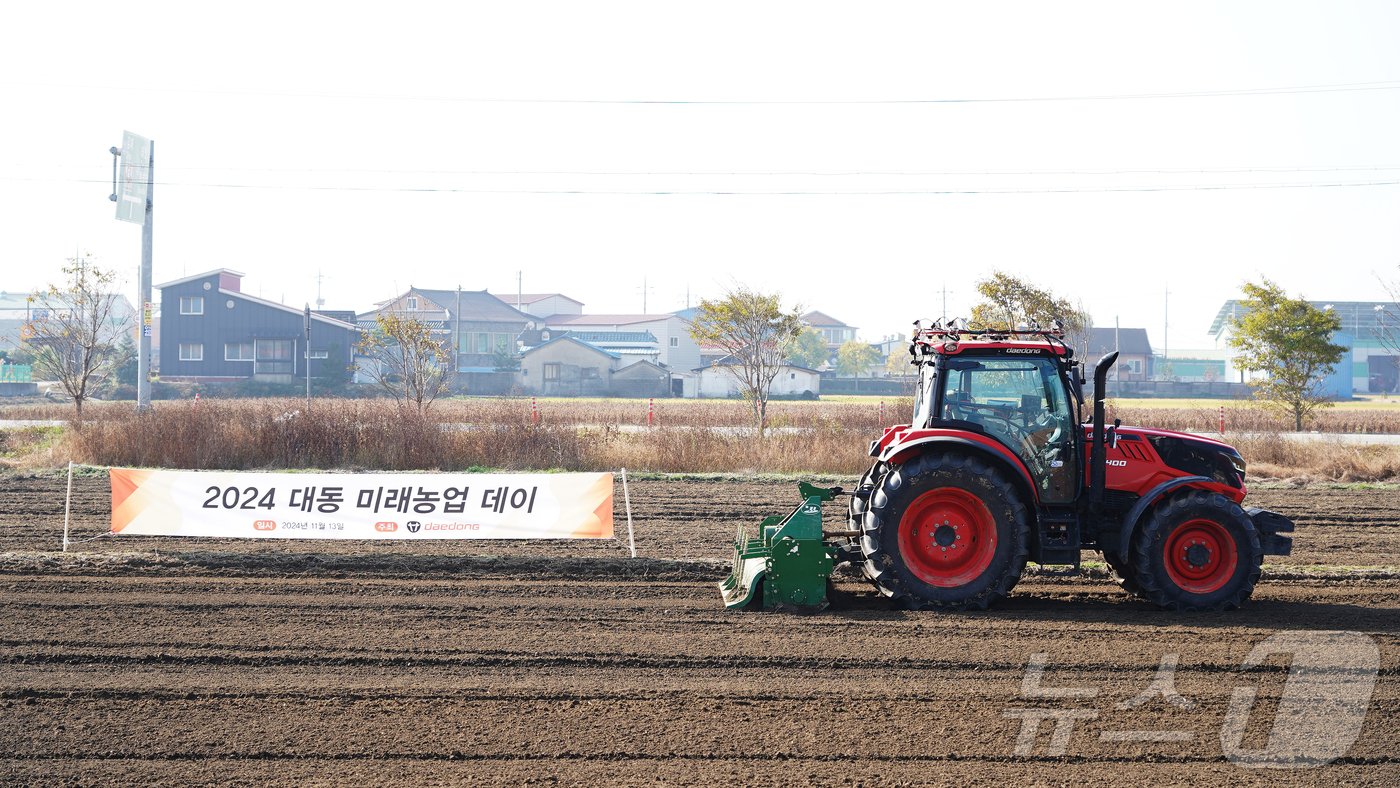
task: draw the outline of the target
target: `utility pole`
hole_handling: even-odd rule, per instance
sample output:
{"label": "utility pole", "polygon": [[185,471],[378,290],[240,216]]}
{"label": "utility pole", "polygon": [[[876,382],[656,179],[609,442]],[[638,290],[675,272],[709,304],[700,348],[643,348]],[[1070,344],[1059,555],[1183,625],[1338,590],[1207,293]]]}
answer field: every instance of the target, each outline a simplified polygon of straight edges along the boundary
{"label": "utility pole", "polygon": [[1169,341],[1168,337],[1169,319],[1169,286],[1164,285],[1164,324],[1163,347],[1162,357],[1164,365],[1168,364],[1168,353]]}
{"label": "utility pole", "polygon": [[517,296],[516,307],[517,311],[522,311],[522,303],[523,295],[522,297],[523,283],[523,271],[517,271]]}
{"label": "utility pole", "polygon": [[308,302],[304,309],[305,362],[305,372],[306,394],[307,411],[309,415],[311,403],[311,364],[312,360],[311,345],[311,325],[312,321],[310,304]]}
{"label": "utility pole", "polygon": [[453,360],[453,373],[454,387],[460,388],[460,365],[459,354],[461,346],[460,320],[461,308],[461,287],[459,283],[456,290],[456,300],[454,312],[453,351],[451,356]]}
{"label": "utility pole", "polygon": [[[1118,383],[1117,388],[1117,396],[1122,397],[1121,372],[1121,364],[1114,364],[1114,380]],[[1120,352],[1119,317],[1115,314],[1115,320],[1114,347],[1115,353]]]}
{"label": "utility pole", "polygon": [[[153,326],[152,280],[153,230],[153,200],[154,142],[130,132],[124,132],[122,148],[111,147],[110,152],[113,156],[113,191],[109,199],[117,204],[116,219],[142,224],[141,263],[138,274],[138,303],[142,316],[140,341],[138,347],[137,408],[143,411],[150,408],[150,378]],[[122,159],[121,176],[118,180],[117,157]]]}

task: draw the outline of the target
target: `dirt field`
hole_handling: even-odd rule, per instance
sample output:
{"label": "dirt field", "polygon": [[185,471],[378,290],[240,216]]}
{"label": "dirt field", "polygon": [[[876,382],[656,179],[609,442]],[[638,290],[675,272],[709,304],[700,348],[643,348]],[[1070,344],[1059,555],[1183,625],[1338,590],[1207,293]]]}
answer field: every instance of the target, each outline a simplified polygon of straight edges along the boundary
{"label": "dirt field", "polygon": [[[1220,615],[1169,615],[1122,595],[1108,579],[1028,577],[1009,601],[984,614],[893,612],[858,583],[843,582],[835,609],[816,615],[737,613],[721,609],[716,588],[734,528],[797,503],[790,482],[638,481],[631,488],[641,561],[628,561],[618,543],[352,543],[98,538],[57,557],[64,493],[61,479],[0,477],[0,783],[485,783],[964,784],[976,781],[1125,784],[1254,782],[1398,784],[1400,768],[1400,491],[1265,490],[1250,499],[1298,519],[1294,556],[1271,560],[1251,605]],[[1258,689],[1241,747],[1264,748],[1289,670],[1285,653],[1248,672],[1239,667],[1256,644],[1284,631],[1360,631],[1379,645],[1381,667],[1361,733],[1342,758],[1322,767],[1282,771],[1243,768],[1225,757],[1221,732],[1236,688]],[[104,532],[110,503],[104,477],[80,480],[74,491],[75,540]],[[1052,720],[1043,721],[1028,754],[1017,753],[1026,707],[1080,713],[1057,755]],[[1135,705],[1169,655],[1179,655],[1174,685],[1189,709],[1157,696]],[[1045,664],[1041,687],[1080,689],[1081,695],[1027,698],[1027,663]]]}

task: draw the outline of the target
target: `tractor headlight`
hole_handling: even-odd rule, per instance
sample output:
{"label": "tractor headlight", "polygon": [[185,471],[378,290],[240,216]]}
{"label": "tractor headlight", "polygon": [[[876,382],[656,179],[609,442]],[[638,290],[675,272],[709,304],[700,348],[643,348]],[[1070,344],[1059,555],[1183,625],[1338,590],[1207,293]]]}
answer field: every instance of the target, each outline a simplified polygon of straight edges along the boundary
{"label": "tractor headlight", "polygon": [[1246,463],[1240,455],[1235,453],[1226,454],[1227,459],[1238,475],[1241,485],[1244,481],[1246,472]]}

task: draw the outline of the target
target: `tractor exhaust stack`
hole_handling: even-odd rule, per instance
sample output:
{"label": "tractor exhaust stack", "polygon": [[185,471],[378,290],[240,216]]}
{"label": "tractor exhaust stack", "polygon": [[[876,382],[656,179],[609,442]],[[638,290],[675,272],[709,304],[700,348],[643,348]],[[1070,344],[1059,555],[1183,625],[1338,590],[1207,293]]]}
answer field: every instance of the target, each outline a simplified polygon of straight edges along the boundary
{"label": "tractor exhaust stack", "polygon": [[1109,369],[1116,363],[1119,355],[1118,350],[1105,355],[1097,362],[1094,373],[1093,433],[1090,466],[1090,504],[1096,508],[1101,506],[1105,488],[1106,453],[1105,404],[1106,380]]}

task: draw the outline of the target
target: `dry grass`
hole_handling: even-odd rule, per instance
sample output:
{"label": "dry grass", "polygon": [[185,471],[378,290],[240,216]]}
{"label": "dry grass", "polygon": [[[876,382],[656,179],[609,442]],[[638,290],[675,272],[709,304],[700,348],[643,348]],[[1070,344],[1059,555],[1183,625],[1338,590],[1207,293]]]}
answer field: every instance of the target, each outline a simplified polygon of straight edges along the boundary
{"label": "dry grass", "polygon": [[[60,465],[68,459],[98,465],[216,469],[289,468],[412,469],[606,470],[626,467],[636,471],[859,474],[868,465],[867,446],[888,423],[898,423],[913,406],[909,399],[886,401],[883,416],[878,402],[777,402],[771,407],[771,423],[778,428],[762,441],[754,438],[744,403],[729,401],[657,400],[655,429],[645,429],[646,400],[541,400],[539,424],[532,421],[530,399],[444,400],[422,417],[387,400],[315,400],[308,412],[304,401],[267,399],[164,402],[139,415],[128,403],[98,406],[55,438],[12,445],[7,462],[31,467]],[[1295,443],[1277,435],[1277,424],[1263,410],[1241,407],[1227,411],[1227,439],[1236,444],[1250,463],[1252,477],[1305,477],[1337,481],[1374,481],[1400,478],[1400,447],[1348,445],[1337,442]],[[1197,432],[1215,431],[1219,410],[1207,408],[1148,409],[1115,407],[1111,413],[1127,422]],[[1367,411],[1344,414],[1359,431],[1400,431]],[[38,409],[24,414],[28,419],[59,416]]]}
{"label": "dry grass", "polygon": [[1400,447],[1389,445],[1348,444],[1333,440],[1305,441],[1288,440],[1275,432],[1228,439],[1247,460],[1249,478],[1282,478],[1306,481],[1367,482],[1400,480]]}

